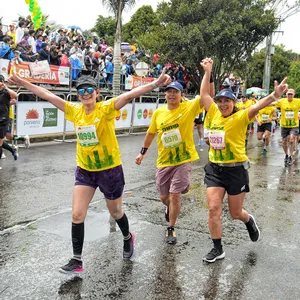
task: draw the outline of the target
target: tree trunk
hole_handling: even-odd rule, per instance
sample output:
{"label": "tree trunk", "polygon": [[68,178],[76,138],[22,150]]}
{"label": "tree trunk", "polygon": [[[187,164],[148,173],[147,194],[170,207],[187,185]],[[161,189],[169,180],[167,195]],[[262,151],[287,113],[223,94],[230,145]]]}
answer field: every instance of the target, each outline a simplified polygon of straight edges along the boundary
{"label": "tree trunk", "polygon": [[120,78],[121,72],[120,68],[121,64],[121,44],[122,34],[121,30],[122,22],[122,11],[121,2],[123,1],[119,1],[119,5],[116,17],[116,23],[117,21],[116,27],[116,31],[114,47],[114,57],[113,62],[114,60],[114,66],[113,87],[113,95],[116,96],[120,95]]}

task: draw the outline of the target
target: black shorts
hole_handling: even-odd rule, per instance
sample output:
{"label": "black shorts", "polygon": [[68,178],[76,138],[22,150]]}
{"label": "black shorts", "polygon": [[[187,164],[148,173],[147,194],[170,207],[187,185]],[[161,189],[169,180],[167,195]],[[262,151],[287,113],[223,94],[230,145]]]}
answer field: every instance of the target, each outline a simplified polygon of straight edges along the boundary
{"label": "black shorts", "polygon": [[204,123],[204,119],[206,118],[203,118],[203,113],[200,113],[198,119],[197,117],[194,121],[196,125],[199,125]]}
{"label": "black shorts", "polygon": [[217,165],[210,162],[204,167],[205,175],[204,182],[207,188],[212,187],[220,187],[224,188],[229,195],[236,195],[240,194],[244,192],[250,192],[249,185],[249,179],[248,172],[243,166],[229,167],[220,167]]}
{"label": "black shorts", "polygon": [[3,139],[6,135],[8,128],[9,124],[4,124],[6,125],[0,125],[0,139]]}
{"label": "black shorts", "polygon": [[270,132],[271,132],[272,128],[272,123],[263,123],[259,126],[257,126],[257,132],[265,132],[266,130]]}

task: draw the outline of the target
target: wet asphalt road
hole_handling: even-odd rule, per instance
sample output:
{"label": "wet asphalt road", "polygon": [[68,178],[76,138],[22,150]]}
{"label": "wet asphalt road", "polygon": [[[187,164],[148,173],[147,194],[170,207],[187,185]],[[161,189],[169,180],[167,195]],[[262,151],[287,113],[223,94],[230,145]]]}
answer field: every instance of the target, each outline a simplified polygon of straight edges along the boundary
{"label": "wet asphalt road", "polygon": [[300,299],[300,254],[299,250],[300,240],[300,169],[297,161],[289,168],[283,168],[283,152],[279,144],[280,137],[278,129],[272,141],[272,148],[266,156],[261,156],[262,145],[251,136],[248,153],[252,165],[249,171],[251,192],[247,194],[244,207],[255,216],[261,231],[261,240],[252,244],[243,223],[231,220],[225,199],[223,213],[223,241],[226,254],[225,259],[209,265],[202,262],[202,258],[211,248],[207,220],[207,207],[203,182],[203,167],[207,161],[207,148],[200,152],[201,159],[193,164],[192,189],[188,194],[183,196],[182,210],[177,226],[178,243],[174,246],[164,244],[164,230],[166,226],[163,213],[163,206],[160,202],[155,187],[155,169],[156,147],[154,142],[141,166],[135,165],[134,160],[142,145],[144,134],[119,137],[126,182],[124,197],[124,207],[130,222],[131,229],[136,235],[135,258],[131,261],[124,262],[121,258],[122,250],[122,239],[120,231],[110,232],[109,217],[102,194],[97,192],[89,208],[85,229],[86,234],[83,254],[85,273],[79,277],[65,275],[58,272],[58,268],[67,262],[72,254],[70,233],[72,188],[74,181],[75,159],[75,143],[53,143],[34,145],[28,150],[20,149],[20,159],[15,163],[10,156],[0,162],[0,214],[0,299],[188,299]]}

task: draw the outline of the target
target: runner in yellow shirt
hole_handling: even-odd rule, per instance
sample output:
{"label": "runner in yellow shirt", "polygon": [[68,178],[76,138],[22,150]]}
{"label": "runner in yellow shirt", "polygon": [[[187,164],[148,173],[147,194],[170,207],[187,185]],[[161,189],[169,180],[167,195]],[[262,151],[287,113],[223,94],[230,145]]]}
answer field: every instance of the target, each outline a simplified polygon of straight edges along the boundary
{"label": "runner in yellow shirt", "polygon": [[288,89],[287,93],[287,98],[283,98],[276,102],[275,106],[281,110],[281,122],[280,120],[281,129],[282,145],[285,155],[284,162],[286,166],[292,164],[293,160],[292,156],[294,151],[297,139],[299,132],[299,125],[298,112],[300,108],[300,99],[294,98],[295,92],[293,89]]}
{"label": "runner in yellow shirt", "polygon": [[[254,98],[249,98],[249,99],[244,95],[242,95],[241,99],[242,101],[236,104],[236,106],[238,109],[239,110],[244,110],[248,108],[256,103],[254,99],[255,99],[253,95],[249,96]],[[249,134],[251,133],[252,128],[254,128],[253,123],[252,121],[248,126],[247,128],[245,140],[245,147],[247,147]]]}
{"label": "runner in yellow shirt", "polygon": [[96,102],[99,95],[95,79],[89,76],[83,76],[76,82],[77,96],[81,104],[74,104],[63,99],[43,88],[30,83],[20,78],[16,74],[9,79],[10,83],[18,86],[22,86],[41,98],[48,101],[65,113],[65,118],[73,122],[77,137],[77,149],[76,154],[77,166],[75,174],[75,186],[73,191],[72,214],[72,232],[73,256],[69,263],[61,267],[60,271],[64,273],[82,273],[83,269],[82,258],[81,259],[84,237],[84,221],[87,213],[88,207],[98,187],[105,197],[107,206],[111,216],[115,219],[123,235],[124,240],[123,247],[123,259],[131,259],[134,249],[134,236],[129,230],[129,226],[127,217],[122,208],[122,195],[125,182],[122,168],[119,148],[115,133],[115,118],[119,113],[120,109],[133,99],[151,91],[156,88],[167,85],[171,80],[169,76],[165,74],[166,70],[164,70],[159,78],[153,82],[136,88],[109,100],[101,102]]}
{"label": "runner in yellow shirt", "polygon": [[[156,182],[156,186],[161,200],[166,207],[165,217],[169,225],[166,231],[166,243],[173,244],[177,243],[176,233],[174,228],[181,209],[181,194],[187,193],[189,189],[192,165],[192,161],[199,159],[195,146],[193,136],[193,130],[194,120],[197,115],[204,111],[200,106],[200,98],[198,95],[194,100],[181,102],[183,95],[183,88],[181,84],[177,82],[173,82],[166,87],[165,93],[167,104],[154,111],[151,122],[144,140],[144,144],[140,153],[136,158],[136,163],[140,165],[157,132],[158,155],[157,159]],[[211,84],[213,91],[213,82]]]}
{"label": "runner in yellow shirt", "polygon": [[215,100],[209,95],[209,79],[212,68],[213,62],[209,57],[202,61],[201,65],[205,72],[200,91],[201,103],[207,112],[207,117],[210,121],[209,128],[209,140],[210,144],[209,157],[209,162],[205,167],[205,173],[206,195],[209,210],[208,223],[213,243],[213,249],[202,259],[210,263],[214,262],[225,257],[221,241],[222,233],[222,226],[221,222],[222,210],[222,204],[226,191],[228,195],[228,204],[230,213],[233,219],[238,219],[245,223],[247,229],[251,240],[254,242],[259,239],[260,233],[253,216],[243,209],[243,203],[246,193],[249,192],[249,180],[247,168],[251,167],[244,146],[244,137],[247,126],[252,121],[259,110],[269,105],[275,100],[279,98],[287,87],[286,83],[286,77],[279,86],[275,81],[275,91],[270,95],[262,99],[257,103],[244,110],[239,110],[235,107],[236,99],[235,95],[229,91],[223,90],[216,95]]}
{"label": "runner in yellow shirt", "polygon": [[256,118],[257,124],[258,125],[257,130],[257,139],[259,140],[263,140],[264,142],[263,154],[265,154],[270,143],[270,138],[272,130],[272,121],[277,119],[277,117],[276,110],[274,106],[267,106],[259,111],[255,118]]}

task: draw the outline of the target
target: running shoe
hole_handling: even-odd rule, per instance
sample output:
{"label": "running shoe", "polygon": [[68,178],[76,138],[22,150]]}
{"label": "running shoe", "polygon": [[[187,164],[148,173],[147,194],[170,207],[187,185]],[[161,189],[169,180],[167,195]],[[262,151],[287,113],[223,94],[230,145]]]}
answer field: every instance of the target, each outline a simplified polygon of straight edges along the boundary
{"label": "running shoe", "polygon": [[7,156],[3,153],[5,152],[2,152],[1,159],[5,159],[6,157]]}
{"label": "running shoe", "polygon": [[291,166],[293,162],[293,160],[292,156],[289,156],[287,162],[288,165]]}
{"label": "running shoe", "polygon": [[253,216],[249,214],[249,222],[245,224],[247,229],[251,240],[254,242],[258,241],[258,240],[260,236],[260,232],[258,227]]}
{"label": "running shoe", "polygon": [[262,152],[260,153],[265,154],[267,153],[267,149],[264,148]]}
{"label": "running shoe", "polygon": [[215,262],[217,260],[224,259],[225,257],[225,252],[223,250],[222,245],[220,249],[214,248],[212,248],[210,252],[204,257],[203,256],[203,261],[205,261],[211,263]]}
{"label": "running shoe", "polygon": [[127,240],[124,240],[123,253],[123,259],[128,260],[133,256],[134,252],[134,241],[135,237],[133,233],[130,233],[131,237]]}
{"label": "running shoe", "polygon": [[60,267],[59,271],[62,273],[69,274],[79,274],[84,272],[83,265],[82,261],[77,260],[72,258],[68,263],[69,264],[63,265],[65,266]]}
{"label": "running shoe", "polygon": [[17,160],[19,155],[18,154],[18,149],[19,148],[15,147],[14,146],[12,154],[14,158],[14,160]]}
{"label": "running shoe", "polygon": [[177,241],[176,234],[174,227],[168,227],[166,231],[166,238],[165,236],[166,243],[171,244],[176,244]]}
{"label": "running shoe", "polygon": [[27,150],[30,146],[30,139],[28,135],[25,135],[24,138],[25,139],[24,144],[24,145]]}
{"label": "running shoe", "polygon": [[169,207],[166,207],[165,212],[165,218],[166,222],[169,222]]}

